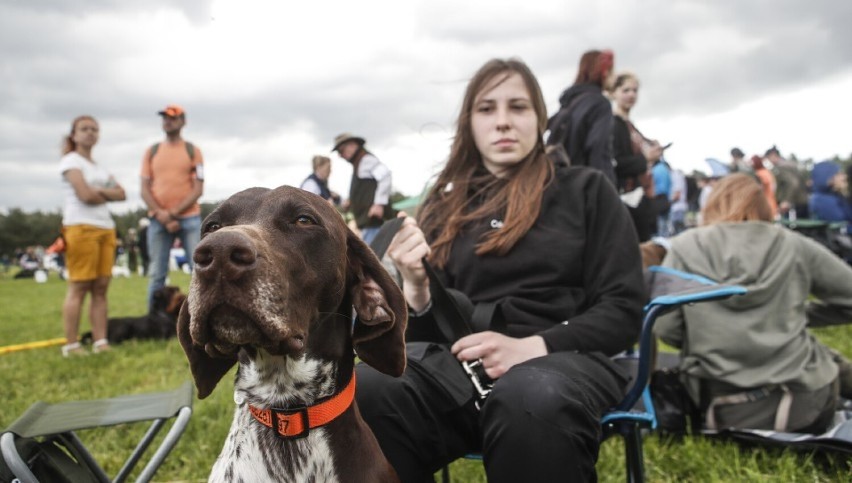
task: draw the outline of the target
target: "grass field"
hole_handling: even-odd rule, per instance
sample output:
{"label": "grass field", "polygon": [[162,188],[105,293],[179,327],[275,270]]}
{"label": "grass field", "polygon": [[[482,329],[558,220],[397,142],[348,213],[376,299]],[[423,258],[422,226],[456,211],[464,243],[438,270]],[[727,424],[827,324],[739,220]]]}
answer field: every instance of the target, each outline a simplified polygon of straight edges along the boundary
{"label": "grass field", "polygon": [[[0,413],[0,428],[4,428],[36,400],[54,402],[78,399],[89,399],[175,388],[190,378],[187,362],[177,340],[166,342],[132,342],[117,347],[114,352],[81,358],[63,359],[58,347],[29,350],[0,355],[0,380],[2,384],[2,409]],[[809,457],[785,452],[741,449],[737,446],[690,437],[682,441],[667,441],[651,436],[646,439],[646,472],[649,481],[662,482],[688,481],[785,482],[839,482],[852,480],[852,462],[839,462],[826,467]],[[156,475],[155,481],[205,481],[228,431],[234,408],[231,376],[226,376],[210,398],[195,403],[192,419],[184,436]],[[37,284],[32,280],[13,280],[7,275],[0,276],[0,346],[62,337],[60,310],[65,290],[65,283],[52,274],[47,284]],[[144,424],[79,432],[81,439],[88,444],[108,473],[114,474],[145,429]],[[146,278],[132,277],[115,279],[110,290],[110,314],[114,316],[143,314],[145,304]],[[604,443],[598,465],[599,481],[624,481],[622,443],[614,438]],[[848,356],[852,356],[852,326],[818,330],[819,338]],[[484,482],[485,478],[479,462],[459,461],[452,466],[453,482]],[[186,291],[190,277],[173,271],[171,282]],[[81,331],[88,330],[88,321],[84,315]]]}

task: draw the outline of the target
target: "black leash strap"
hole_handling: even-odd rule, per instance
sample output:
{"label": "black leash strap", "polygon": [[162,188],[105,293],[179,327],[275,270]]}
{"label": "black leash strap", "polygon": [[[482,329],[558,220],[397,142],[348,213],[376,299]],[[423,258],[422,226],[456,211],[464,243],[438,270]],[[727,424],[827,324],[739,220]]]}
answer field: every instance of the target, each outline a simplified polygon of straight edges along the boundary
{"label": "black leash strap", "polygon": [[394,236],[400,229],[404,219],[398,217],[384,222],[379,231],[374,238],[370,245],[370,247],[376,255],[379,260],[383,258]]}
{"label": "black leash strap", "polygon": [[422,261],[425,270],[430,280],[430,290],[432,301],[432,312],[437,324],[443,335],[447,338],[448,342],[452,343],[465,336],[472,334],[473,330],[470,325],[467,318],[463,314],[456,301],[449,293],[437,274],[425,258]]}
{"label": "black leash strap", "polygon": [[[449,343],[453,342],[474,332],[472,328],[454,298],[450,295],[433,268],[424,257],[422,262],[430,281],[430,289],[432,300],[432,312],[439,329]],[[384,223],[371,244],[371,248],[380,260],[383,258],[393,238],[402,226],[404,218],[395,218]]]}

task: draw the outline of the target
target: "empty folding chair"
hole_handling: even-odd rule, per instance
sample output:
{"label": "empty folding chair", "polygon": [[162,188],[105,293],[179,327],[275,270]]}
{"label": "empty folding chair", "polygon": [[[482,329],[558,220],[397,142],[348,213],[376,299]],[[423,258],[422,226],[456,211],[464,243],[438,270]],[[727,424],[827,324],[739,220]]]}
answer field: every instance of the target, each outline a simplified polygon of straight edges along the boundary
{"label": "empty folding chair", "polygon": [[[7,467],[0,470],[7,470],[22,483],[34,483],[40,481],[77,481],[124,482],[160,431],[170,419],[174,419],[165,437],[137,478],[137,482],[149,481],[183,434],[192,412],[193,391],[190,381],[171,391],[122,396],[106,399],[52,403],[36,402],[0,436],[0,448]],[[152,420],[150,427],[112,481],[77,436],[75,431]]]}

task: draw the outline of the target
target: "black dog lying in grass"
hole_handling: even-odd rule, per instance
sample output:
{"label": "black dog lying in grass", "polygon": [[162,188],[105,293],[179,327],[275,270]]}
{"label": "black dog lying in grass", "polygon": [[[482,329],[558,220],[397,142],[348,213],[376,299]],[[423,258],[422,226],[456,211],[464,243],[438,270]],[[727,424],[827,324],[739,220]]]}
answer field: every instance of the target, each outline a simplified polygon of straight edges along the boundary
{"label": "black dog lying in grass", "polygon": [[[177,286],[164,286],[153,293],[153,308],[147,315],[135,317],[118,317],[108,319],[107,338],[110,344],[117,344],[130,339],[168,339],[176,336],[176,326],[177,316],[186,297]],[[83,343],[92,343],[92,338],[91,332],[86,332],[82,337]]]}

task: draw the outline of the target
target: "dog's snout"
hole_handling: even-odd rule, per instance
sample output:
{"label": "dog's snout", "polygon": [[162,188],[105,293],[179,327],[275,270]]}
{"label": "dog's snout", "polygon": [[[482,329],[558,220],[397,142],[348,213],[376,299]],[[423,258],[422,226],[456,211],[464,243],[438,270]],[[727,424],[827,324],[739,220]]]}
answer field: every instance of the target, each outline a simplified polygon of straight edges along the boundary
{"label": "dog's snout", "polygon": [[199,243],[193,255],[196,273],[201,277],[210,278],[222,273],[227,280],[237,280],[255,268],[257,259],[257,253],[256,248],[251,240],[241,233],[232,231],[225,231],[212,233]]}

